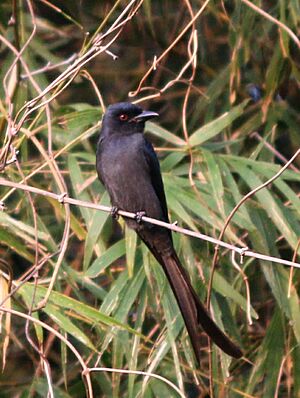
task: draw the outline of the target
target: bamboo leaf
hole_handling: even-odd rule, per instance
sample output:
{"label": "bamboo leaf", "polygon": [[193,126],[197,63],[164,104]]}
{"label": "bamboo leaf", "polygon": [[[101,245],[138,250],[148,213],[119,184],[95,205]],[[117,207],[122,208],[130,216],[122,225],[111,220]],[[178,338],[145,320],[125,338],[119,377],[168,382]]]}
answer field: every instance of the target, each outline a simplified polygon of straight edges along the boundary
{"label": "bamboo leaf", "polygon": [[248,99],[243,102],[230,110],[214,120],[196,130],[189,138],[189,144],[193,147],[200,145],[219,134],[223,130],[231,124],[232,122],[243,114],[244,109],[248,103]]}
{"label": "bamboo leaf", "polygon": [[135,231],[131,229],[126,225],[125,228],[125,235],[126,255],[126,260],[129,278],[132,278],[136,252],[137,244],[137,235]]}
{"label": "bamboo leaf", "polygon": [[58,307],[48,303],[46,307],[45,307],[43,311],[64,331],[71,335],[79,341],[85,346],[91,349],[96,352],[97,351],[95,347],[91,341],[84,332],[79,329],[70,319],[70,318],[63,313],[61,311]]}
{"label": "bamboo leaf", "polygon": [[208,180],[212,187],[212,190],[215,201],[217,203],[218,209],[222,216],[225,217],[224,200],[223,202],[224,189],[220,170],[215,158],[212,153],[211,153],[207,151],[203,151],[203,156],[208,168]]}
{"label": "bamboo leaf", "polygon": [[[87,270],[91,260],[93,253],[96,249],[98,240],[101,234],[106,221],[109,217],[109,213],[101,211],[94,211],[94,215],[90,221],[88,227],[88,231],[85,243],[84,257],[83,270]],[[102,195],[100,203],[102,205],[109,205],[109,199],[107,193]]]}
{"label": "bamboo leaf", "polygon": [[[50,303],[58,307],[60,307],[75,313],[80,316],[82,321],[85,321],[92,324],[95,323],[102,323],[108,326],[114,326],[118,328],[123,328],[127,330],[132,333],[136,333],[133,329],[100,311],[79,301],[72,298],[66,296],[60,293],[52,291],[50,298]],[[35,289],[35,296],[37,301],[40,301],[45,295],[46,289],[40,286],[36,287],[28,282],[19,289],[19,293],[25,297],[31,294],[32,295]]]}
{"label": "bamboo leaf", "polygon": [[167,141],[168,142],[177,146],[185,146],[186,144],[184,140],[168,131],[160,126],[152,122],[148,122],[146,125],[146,131],[147,131],[154,135]]}
{"label": "bamboo leaf", "polygon": [[92,278],[96,277],[115,261],[119,258],[125,255],[126,251],[125,244],[124,240],[120,240],[110,247],[99,257],[93,262],[89,268],[85,273],[85,276]]}

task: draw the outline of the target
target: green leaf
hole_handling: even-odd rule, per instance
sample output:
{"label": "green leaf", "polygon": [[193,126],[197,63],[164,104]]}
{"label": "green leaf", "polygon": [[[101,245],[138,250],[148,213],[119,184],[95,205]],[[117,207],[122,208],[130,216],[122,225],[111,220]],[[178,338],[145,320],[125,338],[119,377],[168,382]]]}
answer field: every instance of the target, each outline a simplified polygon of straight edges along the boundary
{"label": "green leaf", "polygon": [[[222,158],[218,157],[217,160],[220,165],[222,171],[222,175],[225,181],[227,189],[229,190],[229,195],[233,197],[235,202],[230,209],[227,215],[229,215],[229,213],[237,203],[239,203],[242,198],[238,185],[235,180],[226,163]],[[240,215],[240,226],[249,230],[254,230],[255,227],[251,220],[249,213],[246,206],[241,206],[235,214],[232,220],[237,222],[239,222],[238,218]]]}
{"label": "green leaf", "polygon": [[[97,246],[97,242],[101,234],[106,221],[109,217],[109,213],[101,211],[96,211],[95,209],[94,214],[88,226],[88,231],[87,236],[85,241],[84,260],[83,267],[84,271],[88,269],[93,253]],[[100,205],[109,205],[110,202],[107,193],[104,193],[101,198]]]}
{"label": "green leaf", "polygon": [[170,209],[182,220],[183,220],[186,225],[190,228],[194,230],[198,230],[192,218],[186,211],[182,204],[177,200],[177,193],[174,191],[173,193],[171,189],[168,192],[168,203],[169,209]]}
{"label": "green leaf", "polygon": [[99,257],[96,259],[84,274],[86,276],[91,278],[95,278],[109,266],[119,258],[126,254],[125,242],[124,239],[122,239],[111,246]]}
{"label": "green leaf", "polygon": [[167,329],[167,334],[162,337],[159,344],[155,349],[151,358],[152,372],[157,367],[171,348],[175,357],[174,359],[178,366],[178,357],[176,340],[179,334],[182,330],[184,326],[184,322],[179,310],[178,306],[173,293],[161,267],[156,261],[153,261],[153,265],[152,267],[156,281],[156,282],[165,316]]}
{"label": "green leaf", "polygon": [[131,229],[126,225],[125,228],[125,234],[126,254],[126,260],[129,278],[133,277],[133,271],[135,259],[137,244],[137,235],[135,231]]}
{"label": "green leaf", "polygon": [[[137,311],[136,312],[136,319],[134,329],[140,332],[142,329],[144,319],[147,307],[147,294],[146,283],[144,283],[142,288],[140,294]],[[141,354],[140,338],[137,334],[134,338],[133,343],[128,347],[127,354],[128,368],[132,370],[138,369],[137,368],[139,355]],[[128,397],[133,398],[133,391],[136,377],[138,376],[132,374],[128,376]]]}
{"label": "green leaf", "polygon": [[[81,240],[85,239],[86,235],[86,231],[82,226],[79,219],[80,217],[75,216],[74,213],[71,213],[70,218],[70,224],[71,229],[77,237],[80,241]],[[57,200],[49,197],[47,197],[47,200],[53,207],[58,214],[64,212],[63,207]]]}
{"label": "green leaf", "polygon": [[173,170],[176,165],[186,156],[186,153],[184,152],[171,152],[170,154],[163,159],[160,163],[161,170],[165,173]]}
{"label": "green leaf", "polygon": [[76,131],[80,132],[89,126],[98,122],[101,117],[101,109],[94,107],[90,107],[90,109],[80,110],[74,112],[64,113],[59,122],[64,125],[64,127],[71,131],[73,134],[75,130]]}
{"label": "green leaf", "polygon": [[278,373],[284,357],[284,335],[282,315],[281,316],[280,310],[277,309],[267,329],[267,332],[263,341],[260,345],[254,366],[247,384],[246,393],[253,395],[255,388],[262,380],[263,384],[261,391],[263,392],[263,396],[267,398],[273,398],[275,391],[278,377]]}
{"label": "green leaf", "polygon": [[[127,270],[122,273],[112,287],[106,298],[101,306],[101,310],[106,313],[110,313],[115,310],[114,320],[115,319],[121,322],[125,322],[125,320],[128,316],[130,310],[138,296],[142,287],[142,285],[145,279],[145,274],[142,266],[139,270],[131,279],[129,279]],[[110,332],[106,334],[105,338],[102,345],[102,350],[106,348],[112,339],[116,334],[115,328],[113,326]],[[140,333],[134,332],[140,336],[142,335]]]}
{"label": "green leaf", "polygon": [[[89,194],[84,190],[85,186],[86,180],[83,176],[77,160],[76,156],[70,154],[68,157],[68,167],[70,174],[73,189],[76,198],[85,201],[90,201],[91,199]],[[82,206],[78,206],[83,218],[84,218],[86,224],[88,225],[94,214],[93,210],[86,208]]]}
{"label": "green leaf", "polygon": [[61,329],[71,335],[79,341],[85,346],[96,352],[97,351],[95,347],[91,341],[83,331],[78,327],[70,320],[69,316],[65,315],[57,306],[47,303],[47,306],[43,310]]}
{"label": "green leaf", "polygon": [[195,131],[189,138],[189,143],[192,147],[200,145],[217,135],[231,124],[235,120],[242,115],[247,104],[248,104],[249,100],[245,100],[239,105],[233,108],[229,111],[205,125]]}
{"label": "green leaf", "polygon": [[163,128],[152,122],[148,122],[146,125],[146,130],[154,135],[167,141],[168,142],[177,146],[186,146],[186,142],[184,140]]}
{"label": "green leaf", "polygon": [[14,234],[11,233],[4,229],[0,229],[0,241],[3,246],[5,246],[9,247],[12,251],[17,253],[22,257],[31,262],[34,262],[34,255],[29,252],[26,247],[20,240],[16,238]]}
{"label": "green leaf", "polygon": [[[35,238],[36,233],[35,228],[29,225],[10,216],[6,213],[4,212],[0,212],[0,224],[3,226],[8,228],[13,232],[20,238],[28,241],[29,244],[30,240],[32,243],[32,238]],[[49,239],[49,234],[46,233],[38,230],[37,232],[37,236],[39,240],[41,240],[45,241]]]}
{"label": "green leaf", "polygon": [[224,193],[224,189],[220,170],[217,162],[214,155],[210,152],[206,151],[202,151],[204,159],[207,165],[208,171],[208,180],[212,187],[212,190],[215,201],[217,203],[218,209],[222,216],[225,218],[225,213],[223,197]]}
{"label": "green leaf", "polygon": [[[135,331],[124,323],[120,322],[113,318],[94,308],[79,301],[64,295],[58,292],[52,291],[49,299],[49,303],[62,308],[66,309],[70,311],[70,315],[72,315],[72,311],[76,314],[80,316],[83,321],[90,323],[101,323],[108,326],[113,326],[124,329],[130,332],[135,334]],[[42,300],[46,293],[47,289],[43,287],[34,285],[29,283],[25,283],[18,291],[22,296],[23,294],[32,296],[35,290],[35,297],[37,302]]]}
{"label": "green leaf", "polygon": [[[41,396],[39,397],[43,398],[50,394],[49,393],[49,385],[47,380],[46,379],[39,378],[35,378],[34,381],[31,386],[31,391],[35,391],[36,392],[36,396]],[[57,398],[72,398],[72,394],[67,393],[62,390],[63,389],[58,387],[54,384],[50,387],[52,387],[54,393],[54,397]],[[30,391],[28,391],[26,395],[22,396],[19,397],[21,398],[26,398],[30,395]],[[24,392],[23,388],[22,391]]]}
{"label": "green leaf", "polygon": [[[44,334],[42,326],[41,327],[38,323],[34,322],[33,325],[34,328],[36,332],[36,334],[39,344],[43,344],[44,338]],[[22,293],[23,298],[27,306],[27,308],[31,308],[32,306],[32,295],[30,295],[28,291],[24,289]],[[40,320],[39,315],[37,312],[33,312],[32,315],[34,319]]]}
{"label": "green leaf", "polygon": [[[288,297],[288,290],[289,278],[288,271],[279,265],[264,261],[260,261],[264,275],[280,308],[291,321],[291,325],[294,331],[295,336],[298,342],[300,341],[300,322],[299,299],[297,292],[292,288],[290,297]],[[278,256],[275,245],[274,232],[274,227],[267,224],[265,219],[261,216],[261,212],[258,212],[253,209],[251,215],[257,227],[256,231],[250,233],[250,237],[257,250],[265,254],[270,254],[270,251],[273,255]]]}
{"label": "green leaf", "polygon": [[[246,298],[241,295],[237,290],[233,288],[232,284],[229,283],[220,273],[216,271],[214,274],[213,285],[213,289],[225,297],[232,299],[246,314],[247,310],[247,302]],[[258,315],[257,313],[251,305],[250,312],[252,317],[256,319],[258,319]]]}
{"label": "green leaf", "polygon": [[[280,233],[284,235],[285,238],[289,243],[292,247],[296,247],[298,239],[293,229],[285,217],[276,201],[274,197],[267,188],[262,188],[264,189],[259,190],[255,195],[263,206],[266,211],[278,229]],[[239,164],[236,170],[248,185],[253,189],[262,185],[263,181],[251,170]]]}

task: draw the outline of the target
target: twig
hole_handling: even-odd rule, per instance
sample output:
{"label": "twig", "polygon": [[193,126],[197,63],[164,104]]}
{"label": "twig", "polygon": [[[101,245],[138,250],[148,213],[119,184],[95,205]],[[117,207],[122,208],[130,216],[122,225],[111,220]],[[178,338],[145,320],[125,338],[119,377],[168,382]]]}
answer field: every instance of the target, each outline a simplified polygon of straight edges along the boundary
{"label": "twig", "polygon": [[85,78],[91,83],[94,90],[98,99],[98,100],[103,112],[105,112],[106,107],[105,106],[103,98],[97,85],[95,81],[91,75],[87,70],[82,70],[80,74]]}
{"label": "twig", "polygon": [[279,396],[280,384],[280,380],[281,380],[284,367],[285,364],[287,360],[291,355],[294,350],[298,347],[298,343],[297,345],[290,349],[287,353],[282,359],[278,373],[276,387],[276,389],[274,393],[274,398],[278,398]]}
{"label": "twig", "polygon": [[[229,215],[226,220],[222,230],[219,235],[219,240],[222,240],[226,229],[234,215],[241,206],[244,203],[252,196],[260,190],[266,187],[278,178],[289,166],[297,157],[300,153],[300,148],[296,152],[286,164],[272,177],[264,183],[254,189],[244,196],[240,201],[234,208]],[[219,244],[216,244],[215,251],[212,264],[212,269],[208,289],[207,303],[208,309],[210,304],[210,297],[212,289],[212,285],[214,273],[216,267],[218,256]],[[259,257],[249,255],[250,257],[254,257],[258,258],[265,261],[267,256],[263,255],[259,255]],[[244,256],[249,256],[247,251],[246,251]],[[286,265],[287,260],[284,260]],[[299,266],[296,267],[299,268]]]}
{"label": "twig", "polygon": [[54,334],[58,338],[71,350],[78,360],[83,370],[82,375],[86,383],[85,385],[87,389],[87,398],[93,398],[93,393],[91,380],[89,372],[87,367],[81,355],[73,345],[63,335],[53,328],[38,319],[28,315],[15,310],[6,308],[1,306],[0,311],[1,312],[9,313],[25,319],[29,321],[39,325],[43,328]]}
{"label": "twig", "polygon": [[54,69],[60,68],[58,67],[69,64],[74,61],[77,57],[77,54],[75,53],[72,55],[67,59],[55,64],[51,64],[50,60],[44,67],[43,67],[33,71],[32,71],[29,76],[27,73],[23,74],[21,74],[21,78],[23,79],[27,79],[30,75],[31,76],[37,75]]}
{"label": "twig", "polygon": [[[247,316],[249,325],[252,325],[251,310],[250,288],[249,285],[248,278],[241,267],[239,265],[236,261],[235,258],[235,253],[236,252],[232,251],[232,263],[234,267],[239,271],[242,276],[245,283],[246,288],[247,306]],[[242,264],[243,260],[243,256],[241,256],[240,261]]]}
{"label": "twig", "polygon": [[100,367],[96,367],[94,368],[88,368],[87,372],[109,372],[113,373],[130,374],[140,375],[150,377],[152,377],[162,381],[167,384],[174,390],[177,392],[180,397],[185,398],[187,398],[185,396],[177,386],[169,380],[157,374],[149,372],[139,371],[121,369],[111,368]]}
{"label": "twig", "polygon": [[[249,136],[253,137],[259,141],[262,142],[265,147],[271,152],[280,160],[284,163],[288,163],[288,159],[284,157],[281,153],[256,132],[254,132]],[[297,167],[290,163],[289,168],[292,170],[298,173],[300,172],[300,171]]]}
{"label": "twig", "polygon": [[299,48],[300,48],[300,41],[294,32],[284,24],[254,4],[248,0],[242,0],[242,2],[252,9],[266,18],[277,25],[282,29],[285,30]]}
{"label": "twig", "polygon": [[[295,262],[274,257],[251,251],[247,249],[235,246],[225,242],[200,233],[198,232],[180,227],[171,223],[170,224],[162,221],[145,216],[141,216],[142,221],[163,227],[173,231],[204,240],[236,252],[243,257],[250,257],[281,264],[292,267],[300,268],[300,263]],[[64,195],[58,194],[27,185],[10,181],[2,178],[0,178],[0,186],[5,186],[32,192],[36,194],[52,198],[62,203],[66,203],[111,213],[112,208],[108,206],[100,205],[90,202],[78,200]],[[124,217],[135,219],[137,214],[121,210],[119,209],[118,214]]]}
{"label": "twig", "polygon": [[191,27],[194,23],[200,16],[203,12],[208,4],[210,0],[206,0],[202,6],[199,10],[186,26],[184,28],[176,38],[170,45],[155,61],[142,78],[136,90],[132,92],[128,93],[130,97],[135,97],[140,91],[143,84],[146,79],[150,74],[156,67],[157,65],[166,55],[178,42]]}

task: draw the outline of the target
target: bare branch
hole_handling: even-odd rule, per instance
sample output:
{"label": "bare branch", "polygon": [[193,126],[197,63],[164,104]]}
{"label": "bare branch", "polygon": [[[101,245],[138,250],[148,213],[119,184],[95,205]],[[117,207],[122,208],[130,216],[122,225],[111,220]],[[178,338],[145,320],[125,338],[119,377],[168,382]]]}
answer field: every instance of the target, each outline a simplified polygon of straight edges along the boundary
{"label": "bare branch", "polygon": [[[292,267],[300,268],[300,263],[295,262],[274,257],[251,251],[247,249],[235,246],[225,242],[191,230],[183,228],[171,223],[167,223],[160,220],[155,219],[142,215],[141,220],[145,222],[160,226],[176,232],[200,239],[228,249],[234,251],[243,257],[250,257],[272,262]],[[108,206],[100,205],[93,203],[79,200],[69,197],[64,194],[58,194],[23,184],[14,182],[0,178],[0,185],[19,189],[25,191],[27,191],[52,198],[62,203],[67,203],[73,205],[79,206],[111,213],[112,208]],[[118,214],[128,218],[135,219],[137,214],[121,210],[119,209]]]}

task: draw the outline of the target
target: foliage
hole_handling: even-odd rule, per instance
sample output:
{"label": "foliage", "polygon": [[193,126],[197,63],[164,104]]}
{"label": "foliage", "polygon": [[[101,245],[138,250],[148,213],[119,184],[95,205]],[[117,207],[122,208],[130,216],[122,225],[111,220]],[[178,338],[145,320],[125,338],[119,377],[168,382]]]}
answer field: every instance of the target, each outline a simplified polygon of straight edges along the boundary
{"label": "foliage", "polygon": [[[229,214],[243,196],[275,175],[299,147],[299,41],[289,34],[300,30],[300,1],[256,2],[256,11],[245,1],[222,2],[175,1],[132,1],[124,24],[103,39],[99,54],[60,82],[37,102],[24,107],[24,103],[36,97],[65,70],[93,49],[93,40],[108,31],[130,2],[120,1],[39,1],[3,0],[0,5],[0,81],[0,126],[2,179],[25,183],[32,187],[70,196],[83,201],[109,205],[109,199],[95,174],[95,148],[104,105],[128,99],[142,82],[141,91],[129,99],[161,114],[158,122],[147,124],[147,134],[154,143],[159,154],[171,219],[184,227],[218,238]],[[47,305],[31,315],[55,329],[77,349],[88,365],[153,372],[170,380],[187,396],[196,396],[196,390],[208,391],[210,371],[215,396],[238,397],[300,396],[300,329],[298,272],[274,263],[247,257],[241,266],[250,286],[252,325],[247,324],[247,294],[243,274],[236,271],[229,251],[221,249],[211,294],[211,308],[216,321],[243,349],[246,358],[233,361],[213,346],[211,371],[208,365],[207,339],[203,334],[203,359],[201,369],[197,367],[177,305],[160,267],[122,221],[114,222],[108,214],[88,208],[60,203],[53,198],[10,188],[1,183],[1,199],[7,208],[0,214],[0,240],[3,298],[7,295],[7,275],[11,269],[14,276],[11,289],[17,289],[7,307],[28,314],[44,298],[56,265],[59,271]],[[84,397],[86,393],[80,375],[82,369],[63,341],[30,320],[26,331],[25,321],[16,316],[3,318],[1,348],[5,367],[0,377],[2,397],[38,395],[44,397],[52,385],[54,397]],[[299,175],[300,157],[272,184],[250,197],[237,211],[225,231],[223,240],[239,247],[248,246],[252,251],[296,262],[300,232]],[[92,374],[94,396],[129,397],[179,396],[172,387],[156,379],[138,375],[123,375],[103,370]],[[198,294],[205,301],[215,245],[179,234],[174,234],[176,248],[188,271]],[[141,79],[151,69],[145,81]]]}

